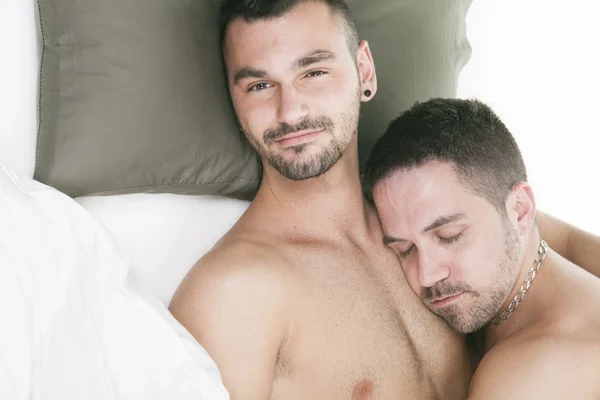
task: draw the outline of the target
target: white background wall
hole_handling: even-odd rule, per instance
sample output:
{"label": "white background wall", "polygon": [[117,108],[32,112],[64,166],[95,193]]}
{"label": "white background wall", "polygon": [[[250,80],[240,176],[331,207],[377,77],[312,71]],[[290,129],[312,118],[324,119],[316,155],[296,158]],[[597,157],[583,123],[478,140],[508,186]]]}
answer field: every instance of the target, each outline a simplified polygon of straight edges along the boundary
{"label": "white background wall", "polygon": [[504,121],[515,136],[524,156],[539,208],[564,220],[594,233],[600,233],[600,0],[474,0],[467,18],[467,32],[473,51],[472,58],[463,71],[459,83],[459,97],[475,97],[489,104]]}

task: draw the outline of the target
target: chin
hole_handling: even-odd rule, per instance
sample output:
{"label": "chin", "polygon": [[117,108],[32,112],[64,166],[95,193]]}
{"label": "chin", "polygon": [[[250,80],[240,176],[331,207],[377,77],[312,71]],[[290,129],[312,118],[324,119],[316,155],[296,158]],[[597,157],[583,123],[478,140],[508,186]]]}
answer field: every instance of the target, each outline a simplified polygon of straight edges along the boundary
{"label": "chin", "polygon": [[458,325],[454,326],[450,326],[457,332],[463,334],[470,334],[478,331],[484,328],[487,323],[487,321],[482,321],[474,323],[471,321],[461,321]]}
{"label": "chin", "polygon": [[320,176],[327,172],[333,165],[323,165],[311,160],[312,161],[307,161],[275,165],[271,164],[282,176],[290,180],[297,181],[301,181],[306,180]]}
{"label": "chin", "polygon": [[306,180],[320,176],[329,171],[339,160],[341,156],[335,153],[321,154],[305,152],[306,153],[287,157],[282,155],[278,157],[272,157],[268,159],[269,164],[283,176],[288,179],[298,181]]}
{"label": "chin", "polygon": [[489,320],[475,315],[469,315],[460,310],[455,309],[451,310],[441,310],[437,314],[445,321],[447,325],[455,331],[462,334],[469,334],[477,331],[485,327]]}

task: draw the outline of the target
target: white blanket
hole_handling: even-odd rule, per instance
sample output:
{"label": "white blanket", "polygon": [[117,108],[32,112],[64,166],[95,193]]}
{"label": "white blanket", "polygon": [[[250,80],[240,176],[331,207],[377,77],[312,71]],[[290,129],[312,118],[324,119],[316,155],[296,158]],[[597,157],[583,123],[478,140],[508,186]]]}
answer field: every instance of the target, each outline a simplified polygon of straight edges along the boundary
{"label": "white blanket", "polygon": [[75,399],[79,400],[114,399],[227,399],[228,395],[222,384],[220,374],[211,358],[186,330],[174,319],[161,303],[147,293],[129,272],[129,267],[119,255],[105,231],[87,212],[72,199],[55,190],[30,179],[20,179],[0,162],[0,399]]}

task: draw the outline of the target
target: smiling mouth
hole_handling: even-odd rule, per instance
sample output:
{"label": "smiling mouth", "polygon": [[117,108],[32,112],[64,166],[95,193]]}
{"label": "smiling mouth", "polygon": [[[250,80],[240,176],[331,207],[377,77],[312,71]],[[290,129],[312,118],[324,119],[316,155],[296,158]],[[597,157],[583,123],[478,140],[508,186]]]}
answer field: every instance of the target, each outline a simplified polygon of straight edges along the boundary
{"label": "smiling mouth", "polygon": [[284,147],[289,147],[306,143],[311,141],[320,134],[326,130],[324,129],[320,130],[314,131],[298,131],[282,137],[275,141]]}

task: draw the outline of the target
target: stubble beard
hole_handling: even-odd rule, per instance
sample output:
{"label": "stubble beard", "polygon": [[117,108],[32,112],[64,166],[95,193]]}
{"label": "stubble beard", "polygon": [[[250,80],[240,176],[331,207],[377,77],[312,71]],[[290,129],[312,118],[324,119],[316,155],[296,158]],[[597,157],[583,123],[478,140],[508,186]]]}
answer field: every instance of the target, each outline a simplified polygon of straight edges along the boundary
{"label": "stubble beard", "polygon": [[[340,115],[339,121],[336,125],[331,118],[324,116],[306,119],[295,125],[281,124],[278,128],[266,131],[263,135],[263,143],[259,143],[253,136],[246,133],[248,139],[264,161],[276,170],[287,179],[295,181],[301,181],[321,176],[328,171],[341,159],[353,138],[357,133],[360,105],[360,91],[355,101],[348,107],[348,111]],[[276,142],[280,137],[302,130],[325,130],[324,134],[330,135],[330,141],[315,154],[303,160],[302,155],[310,151],[317,144],[307,143],[289,147],[285,151],[292,151],[297,157],[291,160],[285,157],[282,153]],[[276,150],[269,150],[274,146]]]}
{"label": "stubble beard", "polygon": [[467,334],[480,330],[487,325],[500,310],[511,291],[519,274],[518,258],[521,251],[518,239],[518,235],[514,228],[508,225],[508,221],[505,221],[505,227],[504,256],[497,265],[491,285],[481,290],[475,290],[463,282],[449,284],[443,281],[424,291],[422,297],[428,307],[432,298],[443,295],[450,295],[465,292],[465,295],[474,297],[474,304],[468,310],[455,304],[439,309],[429,307],[432,311],[443,319],[451,328],[460,333]]}

